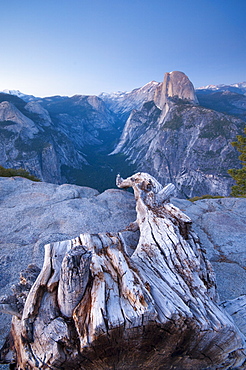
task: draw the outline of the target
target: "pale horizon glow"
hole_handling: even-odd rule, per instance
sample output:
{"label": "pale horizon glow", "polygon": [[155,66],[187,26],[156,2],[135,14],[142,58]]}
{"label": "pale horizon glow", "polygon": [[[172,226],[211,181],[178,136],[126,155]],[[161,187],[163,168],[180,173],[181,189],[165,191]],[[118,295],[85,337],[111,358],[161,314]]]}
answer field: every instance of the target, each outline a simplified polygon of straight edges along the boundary
{"label": "pale horizon glow", "polygon": [[230,84],[246,81],[246,0],[175,0],[171,2],[167,0],[127,0],[123,2],[110,0],[45,0],[41,2],[37,0],[11,0],[2,4],[0,28],[1,32],[0,89],[18,90],[23,93],[42,97],[56,95],[72,96],[77,94],[88,95],[97,95],[103,92],[130,91],[152,81],[162,82],[165,72],[176,70],[184,72],[189,78],[196,88],[207,85]]}

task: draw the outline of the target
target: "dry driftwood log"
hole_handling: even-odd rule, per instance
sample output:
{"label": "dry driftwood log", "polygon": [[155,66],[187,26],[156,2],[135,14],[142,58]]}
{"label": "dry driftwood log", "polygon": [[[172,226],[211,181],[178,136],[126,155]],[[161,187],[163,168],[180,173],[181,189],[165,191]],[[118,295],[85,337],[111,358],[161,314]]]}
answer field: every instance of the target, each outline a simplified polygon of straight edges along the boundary
{"label": "dry driftwood log", "polygon": [[135,250],[131,256],[127,252],[127,247],[121,233],[81,234],[77,239],[46,245],[44,265],[26,297],[24,307],[8,309],[6,297],[1,306],[13,316],[11,333],[2,351],[1,362],[11,362],[13,369],[166,369],[245,369],[245,337],[236,326],[230,316],[219,305],[214,274],[210,264],[206,259],[198,238],[191,229],[191,220],[168,201],[174,186],[170,184],[164,188],[150,174],[138,173],[124,180],[118,176],[117,183],[119,188],[133,187],[136,203],[137,221],[125,229],[135,231],[140,229],[140,237]]}

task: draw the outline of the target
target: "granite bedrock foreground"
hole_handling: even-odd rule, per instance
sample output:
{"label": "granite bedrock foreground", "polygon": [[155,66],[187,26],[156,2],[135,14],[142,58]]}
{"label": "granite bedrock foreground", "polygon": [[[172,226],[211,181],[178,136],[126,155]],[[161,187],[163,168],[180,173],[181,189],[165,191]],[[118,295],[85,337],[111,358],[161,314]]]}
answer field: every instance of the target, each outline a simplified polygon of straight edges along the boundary
{"label": "granite bedrock foreground", "polygon": [[[44,244],[73,238],[82,233],[115,232],[123,229],[136,218],[134,197],[131,193],[120,190],[110,189],[101,194],[92,189],[70,185],[57,185],[42,183],[36,183],[20,178],[1,178],[1,258],[1,294],[9,292],[11,285],[17,281],[18,271],[25,268],[30,263],[35,263],[42,267]],[[184,200],[172,199],[172,202],[193,219],[193,227],[200,238],[203,246],[206,250],[208,259],[211,261],[216,272],[218,288],[221,300],[233,299],[245,293],[244,289],[245,285],[245,233],[246,199],[224,198],[223,199],[198,201],[194,203]],[[130,232],[125,232],[124,236],[132,247],[136,246],[137,237],[133,240]],[[6,325],[2,325],[2,338],[6,332]],[[0,322],[5,323],[5,314]]]}

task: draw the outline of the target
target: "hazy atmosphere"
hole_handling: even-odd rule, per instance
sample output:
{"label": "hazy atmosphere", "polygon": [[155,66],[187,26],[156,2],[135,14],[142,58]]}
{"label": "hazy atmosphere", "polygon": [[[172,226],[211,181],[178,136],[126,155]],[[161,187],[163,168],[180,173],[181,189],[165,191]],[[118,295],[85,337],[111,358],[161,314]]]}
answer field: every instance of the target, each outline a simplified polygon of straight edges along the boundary
{"label": "hazy atmosphere", "polygon": [[196,87],[209,84],[232,83],[245,81],[246,37],[246,0],[177,0],[173,1],[159,0],[146,1],[138,0],[115,1],[111,0],[46,0],[42,1],[32,0],[10,0],[1,4],[0,28],[1,32],[1,55],[0,66],[1,70],[0,89],[18,89],[24,93],[38,96],[86,94],[98,94],[103,91],[128,91],[141,86],[152,80],[161,81],[165,72],[175,70],[184,71]]}

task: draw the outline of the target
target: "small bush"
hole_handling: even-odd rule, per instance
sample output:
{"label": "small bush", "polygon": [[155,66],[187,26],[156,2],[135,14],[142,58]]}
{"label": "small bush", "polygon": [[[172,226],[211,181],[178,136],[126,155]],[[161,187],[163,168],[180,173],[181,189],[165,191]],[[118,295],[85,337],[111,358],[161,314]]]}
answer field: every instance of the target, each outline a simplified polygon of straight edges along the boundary
{"label": "small bush", "polygon": [[191,198],[187,200],[190,200],[188,201],[194,202],[198,200],[209,199],[214,199],[225,198],[222,196],[214,196],[207,194],[208,195],[196,196]]}
{"label": "small bush", "polygon": [[5,168],[1,166],[0,167],[0,177],[9,177],[18,176],[26,178],[33,181],[39,181],[41,180],[32,175],[26,170],[21,168],[19,169]]}

